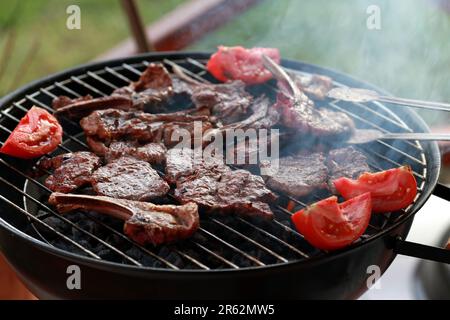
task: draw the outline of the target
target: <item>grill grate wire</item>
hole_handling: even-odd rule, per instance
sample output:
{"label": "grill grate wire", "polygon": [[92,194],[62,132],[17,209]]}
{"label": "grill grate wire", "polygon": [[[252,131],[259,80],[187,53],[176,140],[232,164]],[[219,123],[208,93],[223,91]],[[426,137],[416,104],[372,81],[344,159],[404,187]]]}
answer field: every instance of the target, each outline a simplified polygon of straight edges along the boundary
{"label": "grill grate wire", "polygon": [[[216,269],[209,261],[216,261],[222,268],[237,269],[247,266],[264,266],[274,264],[280,264],[326,254],[327,253],[313,248],[304,240],[302,235],[285,222],[293,214],[280,204],[274,204],[275,218],[270,228],[247,218],[233,217],[233,222],[226,221],[219,217],[202,218],[200,231],[203,237],[194,237],[180,244],[167,246],[168,250],[177,254],[194,269],[205,270]],[[32,104],[52,111],[50,103],[52,99],[62,94],[77,98],[88,93],[96,97],[107,96],[109,92],[136,80],[144,69],[150,62],[144,60],[140,63],[130,64],[124,63],[120,66],[108,67],[78,75],[72,75],[68,79],[56,82],[33,93],[25,95],[21,100],[13,102],[11,106],[0,111],[0,132],[8,135]],[[62,215],[54,211],[43,202],[26,191],[27,186],[31,184],[44,194],[52,192],[40,182],[1,157],[0,162],[2,167],[25,181],[23,190],[0,175],[0,183],[24,198],[24,208],[0,194],[0,200],[29,219],[31,224],[44,227],[88,256],[98,260],[102,258],[81,244],[58,231],[43,221],[47,217],[52,216],[63,221],[123,258],[125,263],[141,267],[146,267],[123,251],[94,234],[82,228]],[[395,146],[382,141],[376,141],[380,146],[412,166],[419,183],[418,193],[422,191],[426,176],[426,162],[422,147],[418,141],[410,141],[402,142],[403,146]],[[119,231],[88,213],[82,213],[86,218],[106,229],[111,233],[127,242],[145,254],[161,262],[163,268],[177,270],[181,268],[158,254],[156,248],[143,247],[128,238]],[[79,150],[88,150],[86,143],[82,141],[81,129],[77,123],[69,119],[64,119],[64,129],[63,142],[59,147],[59,151],[68,152]],[[204,62],[189,58],[182,60],[166,60],[162,61],[169,67],[176,65],[189,75],[202,82],[208,83]],[[378,121],[385,121],[402,132],[411,132],[410,128],[402,121],[386,114],[379,110],[383,105],[376,103],[372,105],[357,103],[356,106],[368,113]],[[377,171],[400,165],[398,161],[377,151],[362,146],[361,150],[369,156],[369,165]],[[378,215],[381,221],[371,222],[367,231],[358,241],[362,242],[367,241],[403,215]],[[333,109],[344,112],[355,120],[363,123],[369,127],[388,132],[384,127],[350,110],[337,99],[328,104]],[[265,260],[255,255],[253,250],[245,250],[226,236],[232,234],[241,242],[256,248],[265,253]],[[291,196],[277,193],[284,201],[294,201],[297,210],[306,206],[305,202]],[[240,255],[247,263],[240,265],[223,254],[224,250],[231,255]],[[27,201],[33,202],[45,214],[37,215],[27,209]],[[251,234],[258,234],[263,241],[254,240],[251,235],[239,230],[251,230]],[[265,84],[267,90],[277,90],[273,85]],[[198,257],[207,256],[211,259],[206,263]],[[313,200],[323,199],[322,195],[314,194]],[[283,233],[290,234],[290,239],[282,238]],[[339,87],[344,84],[335,82]],[[407,147],[409,152],[401,149]],[[12,123],[8,127],[5,122]],[[68,147],[75,144],[76,148]],[[403,211],[409,212],[410,207]]]}

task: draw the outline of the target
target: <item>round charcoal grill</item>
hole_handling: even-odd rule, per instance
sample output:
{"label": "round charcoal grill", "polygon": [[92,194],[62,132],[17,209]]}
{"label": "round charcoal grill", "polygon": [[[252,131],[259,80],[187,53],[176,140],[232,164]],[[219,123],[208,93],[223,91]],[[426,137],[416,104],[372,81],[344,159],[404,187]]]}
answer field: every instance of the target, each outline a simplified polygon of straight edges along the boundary
{"label": "round charcoal grill", "polygon": [[[268,222],[234,216],[202,217],[200,230],[190,239],[171,245],[156,247],[143,247],[128,239],[121,231],[122,223],[111,218],[91,213],[58,214],[46,203],[50,192],[43,184],[43,178],[33,178],[33,162],[15,159],[1,155],[0,163],[0,248],[24,282],[37,297],[46,298],[230,298],[248,297],[297,298],[356,298],[367,289],[368,267],[374,265],[384,272],[398,253],[450,263],[449,251],[404,241],[412,223],[414,214],[424,203],[433,191],[444,194],[448,191],[441,186],[436,187],[440,164],[439,152],[436,143],[412,141],[378,141],[361,147],[374,171],[383,170],[406,164],[411,166],[418,183],[418,194],[413,204],[401,212],[373,215],[366,233],[351,246],[343,250],[331,253],[318,250],[309,245],[290,223],[291,212],[285,209],[289,202],[294,203],[296,211],[309,203],[330,196],[322,191],[300,200],[279,193],[279,202],[271,204],[276,220]],[[150,62],[163,62],[169,70],[175,64],[201,82],[215,82],[203,67],[210,54],[198,53],[162,53],[145,55],[82,66],[35,82],[3,98],[0,104],[0,141],[4,141],[19,120],[31,106],[36,105],[51,111],[51,102],[56,96],[65,95],[75,98],[88,94],[96,97],[106,96],[114,90],[136,80]],[[359,128],[372,128],[387,132],[425,132],[429,129],[416,114],[406,108],[393,107],[376,102],[357,104],[334,100],[319,102],[351,116]],[[333,77],[335,86],[374,87],[344,75],[312,65],[285,60],[283,66],[297,72],[316,73]],[[61,119],[64,130],[63,144],[54,153],[62,153],[87,149],[80,125],[68,119]],[[67,288],[68,268],[71,264],[79,266],[81,271],[81,290]],[[271,82],[250,89],[254,95],[265,94],[272,98],[276,93],[275,82]],[[189,101],[177,101],[177,107],[189,108]],[[291,144],[302,144],[301,139]]]}

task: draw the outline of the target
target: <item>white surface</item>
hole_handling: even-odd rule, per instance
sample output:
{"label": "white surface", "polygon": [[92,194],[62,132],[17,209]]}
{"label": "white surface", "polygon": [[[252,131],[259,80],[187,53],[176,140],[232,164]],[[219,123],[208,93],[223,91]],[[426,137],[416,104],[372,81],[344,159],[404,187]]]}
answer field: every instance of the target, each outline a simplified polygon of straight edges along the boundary
{"label": "white surface", "polygon": [[[398,255],[397,257],[379,281],[380,285],[379,289],[373,288],[364,294],[360,299],[364,300],[379,299],[417,299],[413,289],[413,275],[420,260],[415,258]],[[420,211],[416,215],[410,232],[406,240],[429,245],[437,245],[439,241],[443,236],[443,233],[447,231],[450,225],[450,202],[441,199],[435,196],[431,196]]]}

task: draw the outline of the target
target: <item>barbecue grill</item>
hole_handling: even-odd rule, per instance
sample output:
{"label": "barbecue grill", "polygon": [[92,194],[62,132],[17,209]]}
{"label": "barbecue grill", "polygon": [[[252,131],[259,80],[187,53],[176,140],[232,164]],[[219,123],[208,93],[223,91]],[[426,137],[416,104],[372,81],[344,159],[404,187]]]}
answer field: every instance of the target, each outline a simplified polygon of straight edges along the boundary
{"label": "barbecue grill", "polygon": [[[294,202],[296,211],[308,203],[330,196],[322,191],[300,200],[280,193],[279,202],[271,204],[275,214],[275,220],[270,222],[240,217],[202,217],[200,230],[191,239],[175,244],[157,247],[143,247],[124,236],[117,221],[91,213],[59,214],[46,203],[50,192],[32,173],[34,162],[15,159],[4,156],[0,157],[0,248],[25,284],[38,298],[240,298],[244,297],[293,298],[356,298],[368,289],[366,281],[370,275],[368,267],[376,265],[384,272],[398,253],[450,264],[450,251],[405,241],[414,217],[433,191],[441,196],[450,194],[446,188],[437,184],[440,165],[440,156],[436,143],[412,141],[378,141],[359,148],[367,155],[371,167],[375,170],[383,170],[406,164],[411,166],[418,183],[418,194],[413,204],[401,212],[374,215],[365,234],[349,248],[330,253],[318,250],[309,245],[290,223],[291,212],[286,209],[288,202]],[[215,81],[204,69],[209,53],[157,53],[86,65],[69,70],[32,83],[3,98],[0,103],[0,141],[4,141],[20,119],[33,104],[51,111],[51,100],[57,96],[66,95],[74,98],[89,94],[95,97],[106,96],[114,90],[136,80],[150,62],[163,62],[169,69],[175,64],[192,77],[202,82]],[[428,128],[413,111],[376,102],[363,103],[350,103],[337,100],[323,101],[331,109],[344,112],[353,118],[358,127],[376,129],[385,132],[428,132]],[[370,85],[331,70],[295,61],[283,60],[283,66],[295,72],[323,74],[332,77],[336,86],[348,86],[379,90]],[[64,130],[63,142],[56,153],[87,149],[80,126],[70,119],[61,119]],[[68,275],[67,268],[72,265],[80,266],[81,273],[81,289],[69,289],[66,284]],[[276,95],[275,82],[250,89],[255,94]],[[291,144],[303,143],[300,139]]]}

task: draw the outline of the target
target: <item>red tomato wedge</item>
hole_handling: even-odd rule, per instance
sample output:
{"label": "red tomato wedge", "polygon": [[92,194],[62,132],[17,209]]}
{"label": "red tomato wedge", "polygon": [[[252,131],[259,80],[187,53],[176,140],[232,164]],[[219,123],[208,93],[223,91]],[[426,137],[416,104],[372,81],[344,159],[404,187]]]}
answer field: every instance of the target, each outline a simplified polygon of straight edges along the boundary
{"label": "red tomato wedge", "polygon": [[272,78],[272,74],[264,67],[261,56],[265,54],[274,60],[275,62],[280,63],[280,54],[278,49],[272,48],[255,48],[247,49],[241,46],[231,47],[219,46],[217,52],[213,54],[207,64],[208,71],[217,79],[223,82],[230,80],[241,80],[247,84],[256,84],[265,82]]}
{"label": "red tomato wedge", "polygon": [[25,159],[29,159],[39,157],[54,150],[62,141],[62,129],[56,118],[45,110],[41,108],[33,106],[22,119],[7,139],[0,150],[0,152],[12,156]]}
{"label": "red tomato wedge", "polygon": [[370,192],[372,197],[372,201],[373,211],[379,213],[395,211],[405,208],[414,201],[417,193],[417,184],[413,174],[409,166],[404,166],[397,168],[375,173],[364,173],[356,180],[345,178],[340,178],[333,181],[338,192],[346,199],[350,199],[363,193]]}
{"label": "red tomato wedge", "polygon": [[359,238],[364,232],[368,226],[371,215],[371,198],[370,193],[366,193],[339,204],[337,201],[337,197],[333,196],[320,201],[297,212],[292,216],[292,220],[296,228],[305,238],[310,244],[319,249],[326,250],[334,250],[346,247]]}

